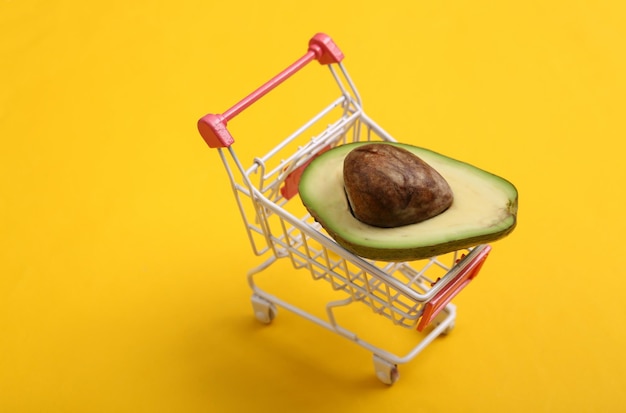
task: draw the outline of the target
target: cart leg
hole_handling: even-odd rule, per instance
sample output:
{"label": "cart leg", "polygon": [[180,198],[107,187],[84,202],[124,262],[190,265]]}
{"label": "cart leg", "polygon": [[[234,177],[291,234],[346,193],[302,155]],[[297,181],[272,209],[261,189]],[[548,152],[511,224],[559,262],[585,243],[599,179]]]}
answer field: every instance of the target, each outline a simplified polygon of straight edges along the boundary
{"label": "cart leg", "polygon": [[262,297],[254,293],[251,298],[252,305],[254,314],[258,321],[265,324],[270,324],[276,316],[277,310],[274,304]]}
{"label": "cart leg", "polygon": [[394,363],[390,362],[375,354],[374,353],[373,358],[374,366],[377,378],[382,382],[386,384],[391,385],[395,383],[399,377],[398,366]]}
{"label": "cart leg", "polygon": [[454,329],[455,325],[456,313],[456,307],[452,304],[448,304],[444,310],[439,313],[436,317],[434,321],[434,325],[437,326],[444,324],[445,326],[440,335],[446,335],[450,333]]}

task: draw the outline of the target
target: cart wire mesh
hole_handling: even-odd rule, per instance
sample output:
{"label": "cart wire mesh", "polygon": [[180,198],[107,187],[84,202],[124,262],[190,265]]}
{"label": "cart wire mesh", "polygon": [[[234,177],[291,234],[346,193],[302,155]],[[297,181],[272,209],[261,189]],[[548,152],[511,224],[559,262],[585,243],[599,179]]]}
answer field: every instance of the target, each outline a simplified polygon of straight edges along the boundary
{"label": "cart wire mesh", "polygon": [[[461,257],[469,253],[470,249],[414,262],[379,262],[365,259],[351,254],[329,237],[315,220],[307,213],[297,216],[289,211],[301,206],[294,190],[288,187],[297,183],[290,182],[290,178],[299,173],[315,156],[328,149],[344,143],[366,141],[396,141],[364,114],[357,99],[349,95],[342,95],[265,155],[254,159],[253,165],[246,169],[241,164],[233,148],[229,147],[226,152],[220,148],[220,154],[233,184],[233,190],[254,253],[260,256],[270,252],[274,257],[289,259],[295,269],[307,269],[314,280],[325,280],[336,290],[345,292],[352,301],[362,303],[370,307],[374,313],[384,316],[395,324],[414,328],[422,313],[424,305],[453,275],[450,271]],[[289,144],[306,134],[309,129],[339,109],[340,118],[327,125],[320,134],[311,137],[293,153],[280,157]],[[336,80],[340,78],[332,66],[331,71]],[[341,88],[342,92],[346,93],[347,88]],[[347,73],[341,68],[345,78]]]}

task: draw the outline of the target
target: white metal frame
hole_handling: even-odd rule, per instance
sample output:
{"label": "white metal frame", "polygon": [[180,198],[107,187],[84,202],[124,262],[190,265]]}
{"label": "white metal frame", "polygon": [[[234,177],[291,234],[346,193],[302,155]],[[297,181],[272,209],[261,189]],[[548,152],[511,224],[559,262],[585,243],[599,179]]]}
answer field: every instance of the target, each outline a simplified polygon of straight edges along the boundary
{"label": "white metal frame", "polygon": [[[292,312],[351,341],[372,353],[376,375],[383,383],[392,384],[398,379],[398,365],[409,362],[437,337],[450,331],[454,325],[457,310],[453,304],[447,303],[426,334],[418,336],[414,347],[405,354],[396,354],[363,339],[356,332],[342,326],[335,315],[335,308],[354,304],[367,305],[375,314],[385,317],[395,324],[407,328],[415,328],[427,303],[457,276],[462,266],[487,246],[482,245],[438,257],[412,262],[377,262],[356,256],[339,245],[319,226],[309,214],[295,215],[301,208],[290,208],[296,204],[301,207],[298,197],[288,199],[283,196],[282,190],[291,175],[296,173],[324,149],[351,142],[364,141],[396,141],[363,112],[359,95],[342,63],[327,65],[342,94],[302,126],[263,156],[256,158],[247,169],[240,161],[233,146],[217,149],[227,172],[254,253],[266,259],[248,272],[248,280],[252,293],[252,302],[255,318],[264,323],[271,323],[279,307]],[[334,290],[345,292],[345,298],[326,302],[326,318],[318,317],[291,303],[288,299],[276,296],[258,286],[254,277],[279,260],[289,260],[294,268],[307,270],[314,280],[326,280]],[[309,136],[310,129],[338,114],[316,136]]]}

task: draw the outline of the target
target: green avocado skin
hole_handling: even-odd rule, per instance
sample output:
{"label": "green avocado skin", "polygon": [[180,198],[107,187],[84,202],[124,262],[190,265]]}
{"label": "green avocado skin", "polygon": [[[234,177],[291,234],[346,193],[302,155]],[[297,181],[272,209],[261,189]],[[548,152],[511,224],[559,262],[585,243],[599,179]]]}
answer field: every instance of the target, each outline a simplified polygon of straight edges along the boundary
{"label": "green avocado skin", "polygon": [[[350,252],[356,255],[367,259],[392,262],[399,262],[420,260],[495,241],[505,237],[511,233],[517,226],[518,192],[514,185],[502,178],[465,163],[439,154],[435,155],[455,163],[467,165],[489,177],[505,183],[511,192],[506,208],[508,216],[495,226],[481,229],[478,234],[450,240],[432,245],[427,245],[423,243],[402,248],[391,248],[378,244],[374,246],[365,242],[361,243],[356,240],[351,241],[342,236],[340,228],[335,229],[324,220],[323,215],[317,212],[307,201],[311,194],[304,196],[303,192],[308,190],[302,186],[307,182],[315,179],[314,173],[307,168],[304,172],[300,185],[301,200],[309,213],[337,243]],[[335,149],[344,151],[353,147],[369,143],[368,141],[337,146]],[[311,164],[320,164],[328,156],[332,156],[333,148],[318,157]],[[414,149],[421,151],[434,152],[425,149],[397,143],[388,143],[393,145],[397,145],[409,150]]]}

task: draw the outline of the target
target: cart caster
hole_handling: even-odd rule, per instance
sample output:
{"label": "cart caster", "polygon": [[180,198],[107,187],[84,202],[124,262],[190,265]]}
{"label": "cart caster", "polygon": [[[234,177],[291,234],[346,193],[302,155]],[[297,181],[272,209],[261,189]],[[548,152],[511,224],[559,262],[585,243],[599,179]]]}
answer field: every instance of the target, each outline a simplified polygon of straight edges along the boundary
{"label": "cart caster", "polygon": [[441,335],[447,335],[452,332],[453,328],[454,330],[455,324],[453,320],[449,325],[445,327],[445,328],[441,333]]}
{"label": "cart caster", "polygon": [[270,324],[276,316],[277,310],[274,304],[264,298],[254,294],[251,299],[252,304],[253,308],[254,314],[258,321],[264,324]]}
{"label": "cart caster", "polygon": [[455,326],[456,316],[456,308],[451,305],[453,304],[447,304],[450,308],[449,312],[443,311],[437,315],[434,321],[434,325],[437,327],[444,323],[447,323],[447,326],[442,330],[441,335],[447,335],[452,332]]}
{"label": "cart caster", "polygon": [[398,368],[396,364],[388,361],[375,354],[374,353],[373,359],[376,375],[379,380],[385,384],[392,385],[397,381],[399,377],[399,373]]}

